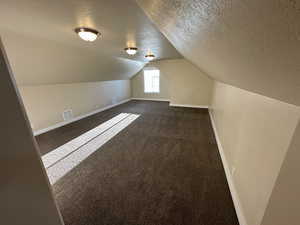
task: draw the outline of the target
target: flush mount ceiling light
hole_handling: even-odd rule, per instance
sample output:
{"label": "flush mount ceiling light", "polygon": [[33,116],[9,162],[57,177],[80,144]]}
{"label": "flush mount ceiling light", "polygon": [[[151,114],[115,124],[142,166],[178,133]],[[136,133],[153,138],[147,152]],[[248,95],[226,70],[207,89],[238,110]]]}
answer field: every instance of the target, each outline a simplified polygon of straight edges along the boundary
{"label": "flush mount ceiling light", "polygon": [[148,54],[144,56],[146,57],[145,58],[149,60],[150,61],[154,59],[155,57],[155,55],[153,54]]}
{"label": "flush mount ceiling light", "polygon": [[82,39],[86,41],[91,42],[95,41],[100,34],[97,30],[91,29],[92,28],[78,27],[80,28],[76,28],[75,31],[79,36]]}
{"label": "flush mount ceiling light", "polygon": [[137,52],[138,48],[134,47],[128,47],[124,49],[127,53],[129,55],[135,55]]}

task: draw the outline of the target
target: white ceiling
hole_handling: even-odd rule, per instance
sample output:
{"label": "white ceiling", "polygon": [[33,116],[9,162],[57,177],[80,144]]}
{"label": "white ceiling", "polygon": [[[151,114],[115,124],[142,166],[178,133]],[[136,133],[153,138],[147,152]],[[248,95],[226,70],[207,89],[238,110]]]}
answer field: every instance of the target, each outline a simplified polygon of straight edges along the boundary
{"label": "white ceiling", "polygon": [[184,57],[191,61],[213,78],[220,81],[293,104],[300,105],[300,0],[294,0],[179,0],[136,0],[140,6],[161,31]]}
{"label": "white ceiling", "polygon": [[[300,106],[300,0],[276,0],[272,1],[262,0],[167,0],[51,0],[28,0],[24,1],[12,0],[0,0],[0,33],[2,37],[18,83],[22,85],[31,85],[96,81],[107,80],[128,79],[139,71],[146,63],[144,56],[149,48],[160,59],[180,58],[181,54],[196,65],[214,79],[248,90]],[[93,43],[84,42],[74,33],[73,29],[79,26],[88,26],[98,30],[103,34],[101,38]],[[139,53],[133,57],[127,55],[123,50],[127,45],[136,45],[139,49]]]}
{"label": "white ceiling", "polygon": [[[25,85],[32,85],[56,83],[66,83],[105,80],[128,79],[141,69],[147,61],[144,56],[150,50],[160,59],[169,59],[182,57],[164,36],[157,30],[149,19],[133,0],[50,0],[28,0],[24,1],[14,0],[0,0],[0,32],[18,83]],[[101,32],[103,36],[92,43],[84,42],[75,34],[74,28],[81,26],[95,28]],[[136,56],[128,56],[123,49],[128,46],[137,46],[139,50]]]}

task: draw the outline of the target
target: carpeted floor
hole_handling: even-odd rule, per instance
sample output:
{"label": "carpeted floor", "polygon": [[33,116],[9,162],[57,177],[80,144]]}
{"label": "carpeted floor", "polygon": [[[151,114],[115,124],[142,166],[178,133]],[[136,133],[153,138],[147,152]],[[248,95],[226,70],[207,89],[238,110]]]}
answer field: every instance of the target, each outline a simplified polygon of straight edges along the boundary
{"label": "carpeted floor", "polygon": [[39,136],[36,138],[42,155],[121,113],[129,113],[140,114],[139,118],[122,131],[56,183],[53,188],[56,199],[66,225],[224,225],[238,225],[237,219],[221,162],[208,113],[206,109],[197,109],[169,107],[167,102],[141,101],[131,101],[122,105]]}

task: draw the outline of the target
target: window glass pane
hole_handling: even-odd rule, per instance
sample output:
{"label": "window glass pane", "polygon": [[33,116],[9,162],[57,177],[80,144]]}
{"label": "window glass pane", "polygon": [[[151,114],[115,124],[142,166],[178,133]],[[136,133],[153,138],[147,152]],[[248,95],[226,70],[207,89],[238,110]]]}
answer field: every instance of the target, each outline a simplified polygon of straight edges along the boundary
{"label": "window glass pane", "polygon": [[152,92],[152,77],[150,71],[147,71],[147,69],[144,73],[144,91],[147,92]]}
{"label": "window glass pane", "polygon": [[147,93],[159,93],[159,70],[144,70],[144,92]]}
{"label": "window glass pane", "polygon": [[154,75],[152,82],[153,80],[153,92],[159,92],[159,77],[155,76]]}

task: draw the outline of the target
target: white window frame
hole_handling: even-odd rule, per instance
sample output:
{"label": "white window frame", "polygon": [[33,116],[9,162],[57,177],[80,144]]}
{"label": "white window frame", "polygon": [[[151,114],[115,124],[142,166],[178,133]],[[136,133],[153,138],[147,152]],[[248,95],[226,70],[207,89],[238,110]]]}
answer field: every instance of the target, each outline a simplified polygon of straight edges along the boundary
{"label": "white window frame", "polygon": [[[146,68],[148,69],[144,69],[144,93],[160,93],[160,71],[156,68]],[[155,87],[155,79],[158,79],[158,83],[157,87]],[[149,71],[154,72],[154,70],[156,74],[151,74],[148,75],[147,73],[151,72]],[[148,89],[146,85],[147,81],[149,85],[153,87],[149,87],[148,85]],[[149,77],[150,76],[152,77]]]}

